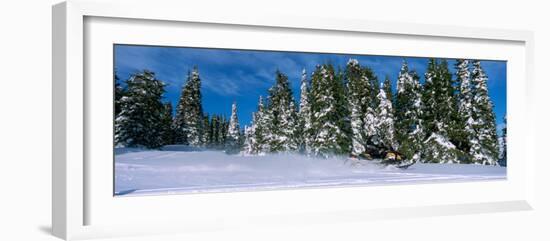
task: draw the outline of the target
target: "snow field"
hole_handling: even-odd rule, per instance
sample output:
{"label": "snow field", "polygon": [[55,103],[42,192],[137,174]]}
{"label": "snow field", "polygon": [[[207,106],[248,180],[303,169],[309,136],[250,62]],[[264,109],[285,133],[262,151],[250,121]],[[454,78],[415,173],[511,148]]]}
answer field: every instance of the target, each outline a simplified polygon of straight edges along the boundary
{"label": "snow field", "polygon": [[345,158],[311,158],[296,154],[283,154],[258,156],[236,155],[228,155],[221,151],[207,150],[185,147],[169,146],[160,151],[119,148],[115,150],[115,195],[150,195],[261,190],[288,188],[319,187],[350,185],[371,185],[461,181],[497,180],[506,178],[506,168],[495,166],[448,164],[416,164],[405,170],[378,165],[371,161],[365,161],[358,165],[354,165]]}

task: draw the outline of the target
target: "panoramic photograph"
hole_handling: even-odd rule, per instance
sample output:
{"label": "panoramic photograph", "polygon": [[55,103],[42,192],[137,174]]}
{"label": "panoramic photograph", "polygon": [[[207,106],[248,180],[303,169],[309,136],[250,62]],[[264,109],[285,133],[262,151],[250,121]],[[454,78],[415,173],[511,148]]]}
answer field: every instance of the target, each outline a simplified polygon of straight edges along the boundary
{"label": "panoramic photograph", "polygon": [[363,55],[340,53],[319,53],[114,44],[113,78],[114,184],[114,196],[132,196],[334,187],[506,180],[506,61],[398,56]]}

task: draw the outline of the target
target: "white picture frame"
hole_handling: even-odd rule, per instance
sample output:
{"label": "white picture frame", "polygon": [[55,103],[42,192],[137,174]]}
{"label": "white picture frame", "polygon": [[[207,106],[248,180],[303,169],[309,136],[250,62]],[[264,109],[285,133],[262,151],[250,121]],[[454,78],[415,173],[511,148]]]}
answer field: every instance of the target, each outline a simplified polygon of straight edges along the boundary
{"label": "white picture frame", "polygon": [[[77,239],[126,235],[185,232],[241,226],[284,226],[299,222],[319,223],[377,219],[523,210],[530,210],[534,195],[534,169],[536,160],[534,155],[533,112],[529,107],[533,70],[533,34],[528,31],[488,29],[403,23],[378,22],[268,15],[213,16],[202,10],[181,12],[185,4],[173,2],[159,4],[152,1],[131,3],[119,1],[104,2],[73,0],[53,6],[53,119],[52,218],[53,234],[64,239]],[[86,68],[95,68],[95,60],[88,60],[89,48],[96,48],[85,41],[122,41],[112,39],[99,27],[87,28],[86,23],[95,19],[113,19],[122,23],[118,26],[108,21],[98,21],[101,23],[124,28],[124,23],[138,24],[153,23],[147,26],[152,30],[162,25],[197,24],[207,26],[221,26],[225,29],[247,29],[282,34],[286,31],[314,32],[318,34],[368,34],[393,38],[417,38],[423,41],[440,41],[441,45],[422,52],[424,56],[436,55],[440,57],[490,57],[509,61],[508,95],[509,161],[509,175],[507,180],[500,182],[484,182],[365,187],[345,187],[339,188],[189,195],[119,199],[102,194],[101,188],[113,180],[98,181],[95,175],[112,175],[112,170],[103,172],[90,158],[96,155],[87,139],[90,134],[90,116],[97,104],[89,104],[96,94],[113,91],[85,81],[89,78]],[[439,191],[447,189],[449,193],[439,200],[426,201],[418,198],[394,203],[386,199],[372,200],[367,207],[361,197],[344,205],[339,205],[347,198],[365,194],[392,197],[398,193],[414,195],[437,196]],[[477,56],[471,56],[472,51],[464,50],[461,56],[451,50],[442,51],[443,47],[455,44],[488,46],[486,52]],[[141,44],[180,44],[171,38],[142,40],[128,38],[123,41],[137,41]],[[141,207],[151,209],[142,213],[149,221],[127,215]],[[490,48],[499,43],[510,47],[509,56]],[[420,51],[410,47],[400,50],[401,55],[416,56]],[[258,202],[273,203],[276,199],[279,204],[267,209],[249,204]],[[321,201],[313,205],[307,201],[315,198],[321,200],[332,196],[331,203]],[[299,201],[291,204],[280,200],[291,196]],[[270,48],[285,49],[284,43],[272,44]],[[450,192],[461,192],[468,197],[458,198]],[[203,206],[217,206],[206,211]],[[87,173],[96,167],[94,174]],[[105,56],[94,51],[95,56]],[[182,207],[174,212],[173,207]],[[106,109],[104,115],[111,115]],[[187,213],[183,219],[181,213]],[[216,205],[223,202],[224,206]]]}

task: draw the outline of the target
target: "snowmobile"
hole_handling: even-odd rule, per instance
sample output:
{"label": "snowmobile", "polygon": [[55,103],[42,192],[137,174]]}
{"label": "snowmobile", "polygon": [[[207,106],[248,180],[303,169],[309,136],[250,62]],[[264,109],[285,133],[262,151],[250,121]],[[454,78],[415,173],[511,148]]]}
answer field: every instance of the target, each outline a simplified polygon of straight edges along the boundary
{"label": "snowmobile", "polygon": [[[373,147],[371,150],[367,149],[367,152],[356,155],[351,154],[348,158],[353,166],[358,166],[365,165],[364,161],[368,160],[372,163],[384,166],[389,166],[396,167],[402,169],[406,169],[415,163],[413,161],[405,159],[403,154],[396,151],[379,151]],[[377,158],[379,160],[373,160]]]}
{"label": "snowmobile", "polygon": [[384,157],[380,164],[387,166],[391,166],[396,167],[402,169],[406,169],[414,164],[414,161],[408,160],[405,159],[403,154],[396,151],[385,151]]}
{"label": "snowmobile", "polygon": [[345,161],[348,162],[349,160],[349,164],[352,166],[362,166],[366,164],[365,160],[372,160],[372,157],[367,153],[362,153],[358,155],[351,154],[349,155],[347,160]]}

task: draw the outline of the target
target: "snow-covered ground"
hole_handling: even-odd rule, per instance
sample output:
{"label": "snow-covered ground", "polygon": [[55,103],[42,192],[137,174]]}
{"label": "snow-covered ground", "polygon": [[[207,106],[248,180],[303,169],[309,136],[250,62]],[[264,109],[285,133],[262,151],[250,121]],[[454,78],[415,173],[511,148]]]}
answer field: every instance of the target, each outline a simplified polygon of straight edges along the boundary
{"label": "snow-covered ground", "polygon": [[494,166],[447,164],[416,164],[405,170],[392,167],[385,167],[367,162],[361,165],[353,165],[344,158],[320,159],[307,157],[295,154],[255,156],[227,155],[220,151],[192,149],[175,146],[170,146],[161,151],[130,149],[115,149],[115,195],[146,195],[235,191],[258,190],[285,188],[315,187],[349,185],[368,185],[434,182],[494,180],[506,178],[506,168]]}

